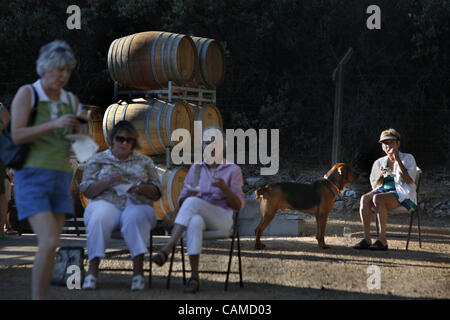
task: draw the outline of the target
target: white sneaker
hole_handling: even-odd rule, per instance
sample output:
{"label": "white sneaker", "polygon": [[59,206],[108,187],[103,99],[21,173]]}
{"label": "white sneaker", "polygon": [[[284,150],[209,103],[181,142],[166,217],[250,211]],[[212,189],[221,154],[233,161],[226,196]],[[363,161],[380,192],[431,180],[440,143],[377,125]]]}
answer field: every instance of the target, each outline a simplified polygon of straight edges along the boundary
{"label": "white sneaker", "polygon": [[144,282],[144,277],[141,275],[135,275],[137,276],[133,276],[131,286],[131,291],[139,291],[144,290],[145,285]]}
{"label": "white sneaker", "polygon": [[87,290],[92,290],[96,289],[96,277],[91,274],[88,274],[85,278],[83,284],[82,289]]}

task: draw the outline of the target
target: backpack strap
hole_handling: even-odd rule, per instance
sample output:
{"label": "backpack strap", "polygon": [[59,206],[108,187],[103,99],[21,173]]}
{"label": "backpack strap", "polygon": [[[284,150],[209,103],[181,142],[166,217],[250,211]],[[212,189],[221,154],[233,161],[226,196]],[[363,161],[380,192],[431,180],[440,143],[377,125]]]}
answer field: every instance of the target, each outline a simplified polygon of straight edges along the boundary
{"label": "backpack strap", "polygon": [[28,126],[33,126],[35,121],[37,112],[37,108],[39,101],[39,97],[37,92],[33,85],[30,85],[31,88],[33,92],[34,98],[34,103],[31,109],[31,113],[28,122]]}

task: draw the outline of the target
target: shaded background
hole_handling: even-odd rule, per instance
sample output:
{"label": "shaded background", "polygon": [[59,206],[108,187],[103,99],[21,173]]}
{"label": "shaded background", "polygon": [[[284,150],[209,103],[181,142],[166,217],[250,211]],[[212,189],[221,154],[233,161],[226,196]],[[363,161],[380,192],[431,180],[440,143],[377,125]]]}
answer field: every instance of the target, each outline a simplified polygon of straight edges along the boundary
{"label": "shaded background", "polygon": [[[449,78],[450,0],[444,0],[304,0],[226,0],[188,0],[46,1],[0,0],[0,75],[0,100],[9,106],[16,91],[21,85],[36,81],[35,63],[40,46],[55,39],[65,39],[76,52],[78,63],[67,88],[77,94],[83,102],[106,108],[114,102],[113,85],[107,67],[108,47],[114,39],[137,32],[158,30],[216,39],[226,48],[226,72],[224,81],[217,89],[217,104],[223,116],[225,128],[280,128],[280,158],[284,161],[295,161],[307,164],[328,165],[331,160],[331,151],[335,86],[331,74],[349,47],[355,50],[345,69],[342,135],[343,160],[355,163],[360,170],[369,170],[373,160],[383,154],[377,142],[380,131],[390,127],[396,128],[402,135],[402,151],[414,154],[419,166],[449,166],[450,137],[449,114],[450,82]],[[367,7],[376,3],[381,9],[381,30],[366,29]],[[81,30],[67,30],[67,6],[75,4],[81,8]]]}

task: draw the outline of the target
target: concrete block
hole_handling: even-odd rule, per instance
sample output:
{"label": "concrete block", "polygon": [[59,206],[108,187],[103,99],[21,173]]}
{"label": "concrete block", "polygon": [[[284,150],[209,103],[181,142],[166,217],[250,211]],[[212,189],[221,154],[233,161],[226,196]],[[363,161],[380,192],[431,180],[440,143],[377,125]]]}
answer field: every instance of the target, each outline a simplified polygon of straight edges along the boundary
{"label": "concrete block", "polygon": [[278,236],[299,236],[303,234],[305,225],[305,220],[301,218],[297,215],[293,214],[285,215],[287,214],[277,214],[268,227],[264,233],[265,235]]}
{"label": "concrete block", "polygon": [[[263,236],[299,236],[305,233],[305,217],[306,215],[308,220],[310,216],[304,214],[296,211],[284,211],[278,213],[269,225],[264,232]],[[244,236],[254,236],[254,230],[261,220],[260,207],[260,202],[256,199],[246,199],[246,206],[240,213],[240,234]]]}
{"label": "concrete block", "polygon": [[254,231],[257,225],[259,224],[259,220],[255,219],[241,219],[239,220],[239,224],[240,228],[239,229],[240,235],[245,236],[252,236],[254,235]]}
{"label": "concrete block", "polygon": [[247,198],[245,202],[245,206],[243,210],[240,211],[239,215],[240,219],[259,219],[260,217],[260,201],[257,199],[253,199]]}

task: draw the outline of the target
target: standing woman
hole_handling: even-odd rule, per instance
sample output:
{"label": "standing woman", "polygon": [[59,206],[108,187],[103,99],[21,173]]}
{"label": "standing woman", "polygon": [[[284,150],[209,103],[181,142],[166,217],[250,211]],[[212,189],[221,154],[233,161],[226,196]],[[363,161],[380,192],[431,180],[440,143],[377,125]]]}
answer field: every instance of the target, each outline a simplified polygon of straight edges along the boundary
{"label": "standing woman", "polygon": [[[0,163],[0,240],[4,240],[6,239],[5,235],[5,231],[4,227],[7,221],[7,217],[8,205],[5,193],[6,168],[1,161]],[[0,131],[2,131],[10,120],[10,115],[8,111],[0,101]]]}
{"label": "standing woman", "polygon": [[[66,42],[56,40],[41,47],[36,68],[40,78],[31,85],[25,85],[20,87],[13,100],[11,110],[11,126],[13,142],[19,144],[30,143],[30,149],[23,168],[16,171],[14,189],[18,215],[20,220],[27,218],[38,239],[38,251],[35,258],[32,274],[32,299],[44,299],[49,285],[55,260],[55,253],[59,243],[59,237],[64,224],[65,214],[74,215],[73,202],[70,191],[70,187],[73,173],[69,162],[71,145],[69,140],[65,138],[66,134],[78,131],[80,123],[75,116],[79,102],[77,97],[63,89],[68,82],[76,62],[73,51]],[[28,122],[31,109],[35,102],[38,97],[37,111],[34,125],[28,126]]]}

